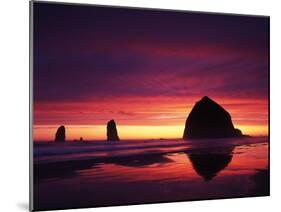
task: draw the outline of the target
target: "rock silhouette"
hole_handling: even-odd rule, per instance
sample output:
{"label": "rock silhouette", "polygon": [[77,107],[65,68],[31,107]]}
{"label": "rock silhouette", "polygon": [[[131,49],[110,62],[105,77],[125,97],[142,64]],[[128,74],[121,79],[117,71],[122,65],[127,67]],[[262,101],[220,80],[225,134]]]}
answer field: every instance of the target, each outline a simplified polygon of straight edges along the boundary
{"label": "rock silhouette", "polygon": [[60,126],[57,130],[56,134],[55,135],[55,142],[65,142],[65,127],[64,126]]}
{"label": "rock silhouette", "polygon": [[189,139],[212,138],[217,138],[238,137],[243,136],[241,131],[239,129],[235,129],[233,124],[231,118],[230,114],[221,106],[211,99],[206,96],[199,100],[195,105],[191,111],[186,121],[184,130],[183,139]]}
{"label": "rock silhouette", "polygon": [[116,124],[114,120],[110,120],[107,124],[107,140],[110,141],[119,141],[119,139],[117,131]]}

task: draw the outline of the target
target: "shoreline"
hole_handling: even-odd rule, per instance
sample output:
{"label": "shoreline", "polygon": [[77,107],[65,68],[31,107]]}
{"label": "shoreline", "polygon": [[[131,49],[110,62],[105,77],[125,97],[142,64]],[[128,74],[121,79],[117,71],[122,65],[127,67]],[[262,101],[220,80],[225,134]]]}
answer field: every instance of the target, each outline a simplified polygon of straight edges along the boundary
{"label": "shoreline", "polygon": [[146,143],[150,145],[142,145],[136,146],[132,145],[132,142],[128,143],[119,144],[119,142],[107,142],[103,145],[98,145],[92,144],[91,146],[85,145],[78,145],[72,146],[64,145],[63,149],[59,150],[55,147],[43,147],[34,149],[34,166],[37,166],[45,164],[55,164],[67,162],[98,161],[113,160],[113,159],[133,157],[136,156],[142,156],[146,157],[152,155],[161,155],[182,152],[190,153],[194,151],[206,151],[223,148],[237,147],[238,146],[259,144],[263,143],[268,144],[269,142],[268,138],[262,138],[239,138],[224,140],[226,142],[221,142],[222,140],[215,139],[215,140],[200,140],[186,142],[172,141],[167,141],[165,145],[162,141],[158,140],[158,144]]}

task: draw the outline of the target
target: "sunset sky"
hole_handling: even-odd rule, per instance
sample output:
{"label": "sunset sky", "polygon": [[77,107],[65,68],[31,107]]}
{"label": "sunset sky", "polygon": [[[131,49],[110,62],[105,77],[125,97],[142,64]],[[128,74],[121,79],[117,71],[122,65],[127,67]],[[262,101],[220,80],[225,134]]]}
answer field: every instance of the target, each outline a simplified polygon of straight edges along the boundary
{"label": "sunset sky", "polygon": [[106,124],[111,118],[116,121],[120,139],[182,138],[185,121],[194,104],[204,96],[208,96],[221,105],[231,114],[235,127],[240,128],[244,134],[257,135],[268,135],[268,67],[269,19],[264,17],[229,16],[223,15],[129,9],[119,8],[61,5],[41,3],[34,3],[34,140],[53,140],[56,129],[61,125],[66,125],[66,139],[70,140],[82,138],[89,140],[106,140]]}

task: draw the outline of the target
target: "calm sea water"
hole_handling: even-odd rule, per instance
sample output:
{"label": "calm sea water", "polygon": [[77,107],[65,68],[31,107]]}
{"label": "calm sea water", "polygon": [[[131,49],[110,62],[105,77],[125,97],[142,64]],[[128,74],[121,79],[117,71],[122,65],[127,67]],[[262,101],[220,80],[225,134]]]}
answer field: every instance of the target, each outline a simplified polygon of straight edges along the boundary
{"label": "calm sea water", "polygon": [[243,138],[241,139],[224,139],[191,141],[169,140],[104,142],[92,142],[57,144],[51,143],[34,145],[34,206],[37,210],[103,206],[176,201],[255,196],[269,195],[268,138]]}

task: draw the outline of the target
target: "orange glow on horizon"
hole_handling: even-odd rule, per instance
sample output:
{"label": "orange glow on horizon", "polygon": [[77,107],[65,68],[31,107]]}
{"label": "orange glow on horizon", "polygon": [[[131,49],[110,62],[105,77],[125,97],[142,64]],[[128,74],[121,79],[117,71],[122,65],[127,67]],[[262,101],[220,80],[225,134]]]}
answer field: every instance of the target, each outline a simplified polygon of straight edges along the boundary
{"label": "orange glow on horizon", "polygon": [[[67,140],[79,139],[81,136],[85,140],[106,140],[106,123],[113,118],[117,122],[118,133],[121,139],[139,139],[182,138],[185,122],[187,117],[194,105],[201,98],[188,96],[190,97],[159,97],[151,98],[129,97],[117,99],[113,98],[104,100],[94,99],[82,102],[61,102],[57,103],[45,102],[35,102],[34,107],[34,140],[54,140],[54,136],[57,129],[60,125],[66,126],[66,134]],[[210,97],[224,107],[231,115],[234,126],[242,131],[243,134],[255,136],[268,136],[268,101],[265,99],[250,99],[252,98],[239,99],[220,97]]]}
{"label": "orange glow on horizon", "polygon": [[[175,139],[182,138],[183,133],[184,129],[184,125],[160,126],[155,126],[133,125],[119,125],[117,127],[119,136],[121,140],[127,140],[132,139],[136,140],[149,139],[158,139],[162,138],[167,139]],[[106,126],[100,125],[73,125],[67,126],[66,124],[66,140],[77,140],[81,137],[85,140],[106,140]],[[42,125],[41,126],[37,125],[38,126],[34,126],[34,134],[33,139],[36,141],[50,141],[54,140],[55,133],[58,127],[57,125],[50,125],[46,126]],[[235,127],[242,130],[243,134],[254,136],[268,136],[268,129],[266,125],[261,126],[247,125],[238,125]]]}

